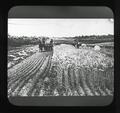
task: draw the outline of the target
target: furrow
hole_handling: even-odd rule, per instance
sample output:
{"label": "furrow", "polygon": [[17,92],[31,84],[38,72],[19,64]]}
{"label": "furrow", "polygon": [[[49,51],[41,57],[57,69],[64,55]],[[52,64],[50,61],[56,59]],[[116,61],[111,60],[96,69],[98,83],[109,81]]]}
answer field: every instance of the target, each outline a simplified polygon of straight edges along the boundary
{"label": "furrow", "polygon": [[14,66],[8,70],[8,78],[11,74],[12,75],[17,72],[14,71],[14,70],[18,71],[19,68],[20,70],[22,66],[23,68],[26,64],[27,63],[28,64],[32,61],[34,61],[33,58],[38,55],[40,54],[35,54],[31,56],[24,60],[20,63]]}
{"label": "furrow", "polygon": [[47,65],[47,63],[49,59],[49,57],[47,57],[42,66],[38,72],[34,77],[32,80],[32,86],[31,86],[27,95],[30,96],[32,93],[37,81],[40,75],[41,77],[44,72]]}
{"label": "furrow", "polygon": [[[30,75],[28,74],[23,77],[20,78],[17,83],[13,85],[12,89],[15,90],[17,86],[22,87],[23,85],[24,84],[19,85],[19,82],[20,84],[23,80],[24,82],[22,83],[27,83],[27,79],[28,81],[30,77],[35,74],[37,70],[41,67],[42,64],[45,59],[44,56],[39,62],[38,61],[35,67],[35,68],[32,69]],[[40,66],[39,64],[40,62]],[[10,86],[10,88],[11,88],[11,87]],[[13,92],[13,91],[12,90],[12,92]]]}
{"label": "furrow", "polygon": [[13,70],[12,69],[13,73],[13,74],[10,75],[10,73],[8,73],[8,76],[11,76],[10,79],[14,78],[15,76],[16,78],[16,73],[18,73],[18,77],[22,72],[24,70],[28,70],[33,64],[34,63],[37,61],[35,60],[38,56],[37,55],[33,58],[28,60],[26,60],[26,62],[21,64],[20,62],[21,66],[20,67]]}
{"label": "furrow", "polygon": [[[8,81],[8,86],[10,86],[12,82],[13,83],[14,82],[23,76],[23,77],[30,73],[31,73],[31,72],[35,67],[36,69],[36,63],[38,63],[39,59],[38,57],[36,61],[35,59],[35,61],[29,69],[24,72],[21,73],[21,75],[19,75],[14,78],[11,79],[13,80]],[[41,58],[42,60],[42,57]],[[34,67],[34,65],[35,65],[35,66]],[[17,74],[17,73],[16,72],[16,74]]]}

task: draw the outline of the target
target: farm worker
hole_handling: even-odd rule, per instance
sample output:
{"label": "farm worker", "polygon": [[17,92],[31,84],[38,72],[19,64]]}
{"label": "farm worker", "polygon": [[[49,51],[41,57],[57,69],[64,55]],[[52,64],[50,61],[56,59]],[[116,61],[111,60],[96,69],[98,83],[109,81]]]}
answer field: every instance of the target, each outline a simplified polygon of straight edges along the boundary
{"label": "farm worker", "polygon": [[42,43],[43,42],[39,41],[39,52],[41,50],[42,52]]}
{"label": "farm worker", "polygon": [[79,43],[77,39],[75,42],[75,47],[78,48],[79,48]]}
{"label": "farm worker", "polygon": [[50,42],[50,50],[53,50],[53,39],[51,39]]}
{"label": "farm worker", "polygon": [[77,48],[79,48],[80,44],[80,42],[77,43]]}
{"label": "farm worker", "polygon": [[77,48],[77,40],[75,40],[74,46]]}
{"label": "farm worker", "polygon": [[78,42],[79,47],[81,44],[81,42]]}
{"label": "farm worker", "polygon": [[42,49],[43,47],[45,52],[45,38],[42,38]]}

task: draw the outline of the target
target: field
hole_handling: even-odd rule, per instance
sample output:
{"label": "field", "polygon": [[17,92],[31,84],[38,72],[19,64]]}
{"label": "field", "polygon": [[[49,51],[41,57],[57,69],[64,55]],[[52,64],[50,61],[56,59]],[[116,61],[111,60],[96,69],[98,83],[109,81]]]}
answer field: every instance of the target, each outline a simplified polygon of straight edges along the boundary
{"label": "field", "polygon": [[19,63],[25,59],[38,51],[39,51],[38,46],[30,45],[25,45],[27,46],[17,47],[8,47],[8,67],[7,65],[8,69]]}
{"label": "field", "polygon": [[[8,96],[113,96],[114,90],[114,52],[113,47],[110,46],[106,48],[107,43],[101,44],[105,46],[103,46],[100,51],[95,51],[93,47],[91,45],[87,45],[90,47],[81,47],[77,50],[74,46],[67,44],[63,44],[54,46],[53,52],[39,52],[38,47],[38,46],[23,47],[15,49],[10,49],[8,52],[8,56],[10,56],[13,58],[8,57],[8,64],[14,62],[13,66],[8,66]],[[21,52],[25,54],[19,54],[17,53],[22,53]],[[21,56],[23,59],[20,60]],[[16,57],[14,58],[12,56],[12,55]],[[16,61],[15,58],[17,59]]]}

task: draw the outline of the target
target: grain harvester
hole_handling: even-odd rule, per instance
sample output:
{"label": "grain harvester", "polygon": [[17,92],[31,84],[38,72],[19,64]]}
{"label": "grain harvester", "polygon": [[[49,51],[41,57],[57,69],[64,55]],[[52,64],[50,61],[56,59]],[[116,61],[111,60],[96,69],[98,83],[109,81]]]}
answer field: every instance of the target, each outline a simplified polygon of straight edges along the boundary
{"label": "grain harvester", "polygon": [[53,51],[53,39],[49,39],[45,40],[43,37],[42,41],[40,41],[39,45],[39,49],[41,52],[45,51],[45,52],[49,51]]}

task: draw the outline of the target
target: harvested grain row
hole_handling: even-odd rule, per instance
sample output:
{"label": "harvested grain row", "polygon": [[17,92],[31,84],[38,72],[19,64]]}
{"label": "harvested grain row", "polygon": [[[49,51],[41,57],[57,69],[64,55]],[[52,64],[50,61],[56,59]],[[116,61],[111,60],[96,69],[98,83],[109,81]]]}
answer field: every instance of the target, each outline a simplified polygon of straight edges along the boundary
{"label": "harvested grain row", "polygon": [[[43,62],[45,58],[43,57],[43,58],[40,58],[38,62],[36,62],[37,64],[34,66],[34,68],[32,68],[32,70],[30,70],[31,71],[26,74],[27,75],[21,76],[20,78],[17,78],[17,80],[15,82],[17,81],[17,83],[14,83],[12,80],[11,84],[10,83],[8,88],[11,89],[11,91],[10,92],[13,92],[12,90],[15,90],[18,85],[18,87],[22,87],[26,81],[29,80],[30,77],[36,73],[37,70],[40,68],[41,65],[39,65],[40,64],[40,62]],[[11,86],[11,85],[13,85]],[[42,64],[42,63],[41,64]]]}
{"label": "harvested grain row", "polygon": [[88,87],[86,78],[86,74],[84,69],[80,69],[79,72],[79,74],[82,76],[80,76],[82,80],[81,79],[83,89],[85,93],[85,95],[92,96],[93,96],[93,94],[89,87]]}
{"label": "harvested grain row", "polygon": [[44,60],[43,64],[36,75],[34,77],[32,80],[32,86],[30,88],[28,93],[27,94],[29,97],[31,95],[36,84],[40,75],[42,78],[42,75],[46,69],[47,64],[48,66],[49,57],[47,57],[45,61]]}
{"label": "harvested grain row", "polygon": [[[28,64],[34,61],[34,57],[36,57],[40,54],[39,53],[35,53],[37,54],[34,54],[21,62],[22,63],[19,63],[8,70],[8,78],[10,75],[10,77],[14,75],[15,73],[16,75],[16,71],[17,71],[18,72],[20,68],[21,71],[21,68],[25,68],[27,64],[28,67],[30,65]],[[14,70],[15,70],[16,70],[15,72]]]}
{"label": "harvested grain row", "polygon": [[[35,61],[30,68],[23,73],[22,73],[19,75],[15,77],[11,77],[13,78],[9,80],[11,81],[8,81],[8,87],[14,82],[22,78],[23,77],[25,77],[29,74],[37,67],[36,62],[38,65],[38,62],[42,60],[43,57],[38,58],[40,57],[34,59]],[[16,70],[14,70],[14,71],[16,72],[16,76],[17,74]]]}
{"label": "harvested grain row", "polygon": [[[25,93],[29,90],[30,84],[32,80],[31,80],[33,76],[35,76],[41,66],[41,67],[44,61],[43,59],[42,62],[40,62],[40,64],[38,64],[38,68],[36,70],[34,74],[30,75],[29,76],[25,78],[25,80],[23,80],[23,83],[17,87],[19,87],[18,93],[17,94],[19,93],[20,94],[19,92],[22,92],[22,96],[24,93],[22,91],[24,91]],[[24,86],[27,86],[28,85],[28,87],[26,88]],[[21,91],[21,89],[23,90]],[[25,89],[28,89],[28,90]],[[28,84],[28,83],[30,83]],[[25,90],[26,90],[26,91]]]}
{"label": "harvested grain row", "polygon": [[[39,60],[40,59],[36,58],[39,56],[37,54],[34,58],[30,59],[27,60],[26,63],[22,64],[21,67],[13,70],[14,74],[15,75],[10,75],[12,76],[8,78],[8,82],[9,82],[20,77],[22,77],[20,76],[24,74],[25,76],[27,72],[28,74],[29,70],[31,70],[34,66]],[[21,68],[22,66],[22,70]],[[41,57],[42,57],[42,56],[41,55]],[[30,61],[32,62],[29,62]],[[21,63],[20,62],[20,64],[21,64]],[[36,57],[36,56],[37,56],[37,57]]]}
{"label": "harvested grain row", "polygon": [[32,75],[34,75],[35,71],[34,72],[35,69],[33,71],[33,72],[32,72],[27,76],[23,78],[18,80],[10,86],[8,91],[8,95],[13,94],[15,93],[13,93],[15,90],[16,93],[14,94],[18,94],[18,93],[25,84],[26,82],[27,84],[27,82]]}
{"label": "harvested grain row", "polygon": [[[12,90],[14,90],[15,86],[16,88],[18,84],[19,85],[20,82],[21,84],[21,81],[30,76],[27,75],[32,74],[30,73],[36,69],[37,68],[31,68],[31,70],[30,70],[26,73],[24,73],[21,75],[15,78],[9,82],[8,83],[8,90],[9,88],[8,92]],[[35,63],[40,63],[38,61]],[[42,58],[41,59],[42,61]],[[36,67],[37,67],[37,66],[36,65]]]}
{"label": "harvested grain row", "polygon": [[49,76],[46,74],[50,74],[48,73],[50,68],[51,62],[51,56],[48,56],[48,61],[47,59],[45,66],[46,64],[46,67],[42,73],[41,72],[37,74],[40,74],[35,82],[34,88],[32,88],[37,90],[33,91],[35,92],[31,94],[37,96],[38,96],[42,87],[41,85],[43,84],[44,85],[43,81],[44,82],[43,80],[45,76]]}
{"label": "harvested grain row", "polygon": [[77,68],[75,69],[74,69],[75,83],[75,88],[79,95],[81,96],[85,96],[85,91],[84,91],[80,82],[82,81],[80,80],[81,78],[79,71],[79,69]]}
{"label": "harvested grain row", "polygon": [[[36,88],[35,96],[36,96],[40,95],[40,91],[42,89],[38,86],[42,84],[40,82],[44,82],[44,86],[46,82],[47,84],[49,81],[49,77],[51,65],[51,57],[53,56],[49,55],[51,56],[47,56],[49,57],[46,68],[43,73],[44,74],[40,74],[43,76],[39,76],[38,80],[36,81],[35,90]],[[43,80],[44,80],[45,81],[43,81]],[[47,86],[48,88],[48,85]]]}

